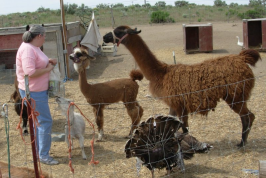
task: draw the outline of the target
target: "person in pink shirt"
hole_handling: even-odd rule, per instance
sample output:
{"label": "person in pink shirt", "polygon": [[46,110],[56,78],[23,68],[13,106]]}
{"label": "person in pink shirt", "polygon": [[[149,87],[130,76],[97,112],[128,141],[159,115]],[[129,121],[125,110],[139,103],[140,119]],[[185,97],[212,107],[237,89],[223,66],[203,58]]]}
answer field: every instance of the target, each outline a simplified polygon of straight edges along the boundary
{"label": "person in pink shirt", "polygon": [[54,67],[57,63],[56,59],[50,59],[42,52],[40,48],[45,41],[45,28],[40,25],[33,25],[30,29],[23,34],[22,39],[23,41],[19,48],[17,52],[16,59],[16,72],[18,84],[19,91],[22,98],[26,97],[25,90],[25,85],[24,76],[27,75],[29,76],[29,83],[30,97],[35,100],[36,106],[36,111],[40,112],[37,118],[40,125],[37,127],[36,138],[37,138],[36,143],[39,156],[41,162],[45,164],[52,165],[59,164],[59,162],[50,156],[49,153],[51,146],[51,139],[52,119],[48,103],[48,87],[50,72]]}

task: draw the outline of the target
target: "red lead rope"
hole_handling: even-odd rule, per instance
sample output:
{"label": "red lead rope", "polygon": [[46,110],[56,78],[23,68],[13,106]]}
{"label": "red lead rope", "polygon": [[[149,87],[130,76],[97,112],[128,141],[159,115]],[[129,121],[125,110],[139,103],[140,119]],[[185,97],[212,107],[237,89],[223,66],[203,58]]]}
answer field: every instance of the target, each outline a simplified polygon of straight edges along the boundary
{"label": "red lead rope", "polygon": [[[30,108],[31,113],[28,113],[28,120],[31,119],[32,119],[34,128],[34,133],[37,133],[37,126],[41,126],[40,125],[38,122],[37,116],[39,116],[39,112],[37,111],[35,111],[36,105],[36,104],[35,100],[31,98],[31,103],[28,101],[26,97],[25,97],[22,99],[21,106],[22,104],[20,116],[20,120],[18,124],[16,129],[18,129],[20,133],[22,139],[25,145],[28,145],[25,140],[23,135],[21,126],[22,118],[22,114],[24,105],[24,101],[26,101],[27,105],[27,107],[31,107]],[[37,153],[38,164],[39,164],[41,178],[44,178],[44,175],[42,173],[41,166],[39,158],[39,156]],[[32,140],[30,144],[34,142],[36,139],[36,134],[34,134],[34,140]],[[35,147],[38,154],[37,145],[36,147]],[[35,144],[36,146],[36,141]]]}

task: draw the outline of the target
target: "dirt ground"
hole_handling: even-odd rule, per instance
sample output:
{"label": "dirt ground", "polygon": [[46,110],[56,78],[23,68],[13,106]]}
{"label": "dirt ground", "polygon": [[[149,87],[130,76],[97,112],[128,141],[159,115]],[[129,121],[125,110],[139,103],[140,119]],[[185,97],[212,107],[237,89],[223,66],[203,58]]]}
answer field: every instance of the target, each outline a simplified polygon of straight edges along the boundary
{"label": "dirt ground", "polygon": [[[266,140],[265,136],[266,130],[265,80],[266,54],[261,52],[262,60],[258,62],[255,68],[252,67],[256,77],[256,83],[254,88],[248,105],[250,109],[256,117],[249,135],[247,147],[239,149],[235,146],[240,142],[241,134],[241,122],[239,116],[235,113],[222,101],[218,105],[215,112],[210,112],[207,118],[203,118],[197,115],[191,115],[189,119],[190,133],[199,140],[211,144],[214,148],[207,154],[196,155],[193,159],[185,162],[186,171],[182,173],[175,169],[172,177],[199,178],[210,178],[214,177],[221,178],[230,178],[259,177],[244,170],[259,170],[259,160],[266,160]],[[104,112],[105,118],[104,128],[106,137],[103,142],[95,142],[94,148],[95,156],[95,160],[99,161],[99,165],[88,165],[91,158],[91,149],[90,142],[92,138],[92,128],[86,121],[85,150],[89,160],[82,160],[81,153],[78,141],[74,139],[74,150],[72,150],[72,163],[74,170],[74,174],[71,173],[68,164],[68,150],[66,142],[52,142],[51,155],[61,162],[59,165],[49,166],[41,164],[41,168],[55,178],[64,177],[74,177],[81,178],[96,177],[103,178],[122,177],[129,178],[138,177],[138,173],[136,169],[136,162],[135,158],[125,159],[124,147],[127,140],[124,137],[128,134],[130,127],[130,120],[122,103],[111,104]],[[217,22],[213,23],[213,45],[214,51],[210,53],[204,53],[186,54],[183,50],[183,32],[181,23],[162,25],[146,25],[136,26],[141,31],[140,35],[158,59],[170,64],[174,64],[173,55],[174,50],[176,62],[188,64],[196,63],[219,56],[233,54],[237,54],[241,51],[241,47],[237,45],[237,41],[236,36],[239,36],[242,42],[242,21],[233,23],[221,22]],[[99,56],[96,60],[92,62],[90,69],[87,70],[87,78],[89,83],[96,83],[111,80],[117,78],[123,78],[128,77],[130,70],[137,68],[133,58],[127,49],[121,44],[115,57],[109,56]],[[15,114],[12,103],[8,103],[9,109],[8,115],[10,127],[10,155],[12,164],[18,166],[24,166],[33,167],[30,145],[25,145],[16,129],[18,122],[18,116]],[[139,83],[139,87],[138,101],[145,111],[142,120],[148,119],[150,115],[161,114],[168,115],[168,108],[162,101],[152,98],[145,97],[151,93],[148,92],[148,81],[145,79]],[[79,89],[78,82],[78,75],[74,74],[69,81],[65,82],[65,97],[73,100],[87,118],[95,124],[92,108],[87,103]],[[56,104],[52,97],[49,101],[52,115],[54,120],[53,127],[53,132],[64,132],[65,119],[60,112],[56,110]],[[1,151],[0,156],[0,160],[7,162],[7,143],[6,134],[3,118],[0,118],[0,131],[1,135],[0,144]],[[1,104],[6,103],[14,89],[14,85],[0,84],[1,91],[0,100]],[[139,177],[150,177],[150,172],[146,167],[142,167],[139,173]],[[165,170],[155,170],[156,177],[164,177],[166,172]],[[102,35],[113,30],[110,28],[101,28],[100,31]],[[25,140],[29,141],[28,136]]]}

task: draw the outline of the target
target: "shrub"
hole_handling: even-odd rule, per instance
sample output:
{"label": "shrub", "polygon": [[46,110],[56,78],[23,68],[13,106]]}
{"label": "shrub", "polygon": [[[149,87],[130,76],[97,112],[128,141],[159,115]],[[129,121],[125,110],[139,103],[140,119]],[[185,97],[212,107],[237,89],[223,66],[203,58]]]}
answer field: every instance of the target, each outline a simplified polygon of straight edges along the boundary
{"label": "shrub", "polygon": [[239,13],[235,10],[231,9],[230,8],[228,12],[226,12],[226,16],[232,17],[233,16],[238,14]]}
{"label": "shrub", "polygon": [[175,21],[173,19],[169,17],[169,13],[168,12],[160,11],[154,11],[156,12],[152,12],[151,17],[151,22],[154,23],[160,23],[167,22],[171,22]]}
{"label": "shrub", "polygon": [[200,14],[197,10],[196,15],[199,16],[200,16]]}
{"label": "shrub", "polygon": [[198,18],[198,22],[201,22],[202,19],[200,18]]}
{"label": "shrub", "polygon": [[254,10],[249,10],[244,13],[239,13],[238,16],[242,19],[251,19],[258,18],[262,18],[262,13],[261,15],[258,11]]}
{"label": "shrub", "polygon": [[182,16],[183,18],[187,18],[189,16],[187,14],[183,14]]}

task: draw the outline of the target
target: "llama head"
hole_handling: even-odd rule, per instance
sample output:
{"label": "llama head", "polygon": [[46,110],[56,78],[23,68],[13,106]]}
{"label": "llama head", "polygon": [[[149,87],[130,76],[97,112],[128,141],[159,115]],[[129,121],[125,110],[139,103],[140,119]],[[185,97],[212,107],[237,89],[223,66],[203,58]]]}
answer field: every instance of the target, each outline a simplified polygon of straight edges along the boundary
{"label": "llama head", "polygon": [[62,115],[67,115],[67,112],[69,107],[69,113],[71,116],[74,112],[74,105],[72,105],[71,104],[70,109],[69,106],[72,101],[69,99],[64,98],[60,97],[56,97],[55,99],[58,105],[58,106],[57,110],[58,109],[61,111]]}
{"label": "llama head", "polygon": [[91,57],[86,49],[80,47],[76,47],[78,48],[75,48],[73,53],[69,55],[70,59],[74,62],[74,68],[78,73],[83,72],[86,68],[90,66],[90,62],[91,60],[95,60],[95,57]]}
{"label": "llama head", "polygon": [[118,43],[118,46],[120,42],[121,43],[125,44],[126,42],[125,36],[126,37],[128,35],[133,35],[138,34],[142,31],[141,30],[137,31],[137,28],[133,29],[129,28],[131,27],[125,26],[121,26],[117,27],[113,32],[110,32],[103,36],[103,41],[106,43],[110,43],[110,42],[114,43]]}

